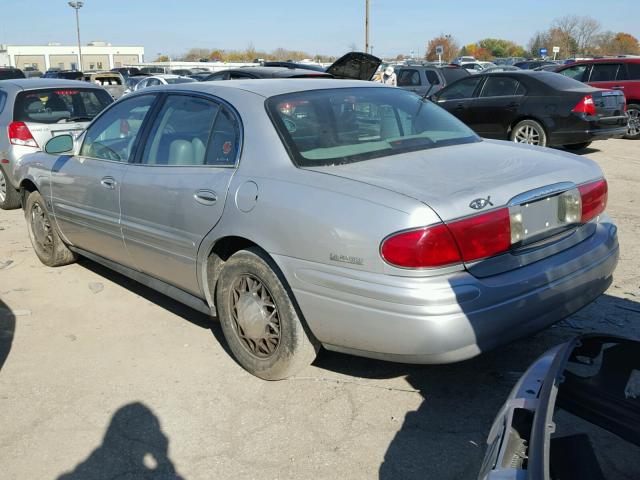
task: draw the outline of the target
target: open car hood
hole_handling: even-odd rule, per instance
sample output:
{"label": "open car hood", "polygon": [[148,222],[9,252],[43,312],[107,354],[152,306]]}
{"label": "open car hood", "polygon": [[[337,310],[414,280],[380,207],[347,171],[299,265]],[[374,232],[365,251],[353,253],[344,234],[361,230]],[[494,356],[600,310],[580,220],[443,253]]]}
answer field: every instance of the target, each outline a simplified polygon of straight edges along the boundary
{"label": "open car hood", "polygon": [[372,55],[362,52],[349,52],[337,60],[327,68],[326,72],[339,79],[347,79],[368,81],[372,79],[374,75],[381,63],[381,59]]}
{"label": "open car hood", "polygon": [[548,351],[532,364],[515,386],[496,418],[487,439],[487,450],[478,480],[509,480],[594,479],[608,478],[603,475],[593,446],[587,434],[555,435],[554,413],[557,408],[599,427],[634,445],[640,446],[640,341],[614,336],[591,334],[577,337]]}

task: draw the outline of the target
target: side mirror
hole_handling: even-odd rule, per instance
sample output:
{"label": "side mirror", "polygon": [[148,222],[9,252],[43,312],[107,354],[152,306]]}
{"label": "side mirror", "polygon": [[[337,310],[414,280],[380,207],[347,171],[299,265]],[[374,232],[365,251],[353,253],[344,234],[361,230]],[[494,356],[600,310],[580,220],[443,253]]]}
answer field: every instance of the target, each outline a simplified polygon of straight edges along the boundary
{"label": "side mirror", "polygon": [[45,145],[45,152],[49,154],[58,154],[67,153],[73,150],[74,146],[74,138],[69,134],[64,134],[51,138]]}

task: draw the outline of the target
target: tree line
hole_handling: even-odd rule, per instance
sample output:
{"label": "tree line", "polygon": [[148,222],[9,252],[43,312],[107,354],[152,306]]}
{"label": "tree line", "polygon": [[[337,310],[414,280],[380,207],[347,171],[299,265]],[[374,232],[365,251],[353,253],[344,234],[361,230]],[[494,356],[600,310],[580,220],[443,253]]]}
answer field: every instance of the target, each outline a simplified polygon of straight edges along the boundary
{"label": "tree line", "polygon": [[615,32],[603,30],[600,22],[589,16],[568,15],[554,19],[546,30],[536,32],[530,40],[526,48],[506,39],[487,38],[471,44],[461,46],[452,35],[441,34],[428,42],[425,57],[429,61],[439,60],[435,49],[440,44],[444,50],[442,57],[443,61],[450,61],[458,56],[470,55],[479,60],[488,60],[498,57],[538,57],[541,48],[547,48],[548,55],[552,55],[553,46],[559,48],[558,58],[566,58],[578,56],[631,55],[640,54],[640,45],[637,38],[627,32]]}
{"label": "tree line", "polygon": [[246,49],[242,50],[213,49],[199,48],[192,48],[180,55],[171,58],[167,55],[159,55],[155,61],[164,62],[171,60],[178,61],[198,62],[202,61],[225,62],[252,62],[257,59],[263,59],[267,61],[300,61],[306,59],[310,59],[316,62],[323,63],[328,63],[334,61],[335,57],[319,54],[311,55],[307,52],[282,48],[277,48],[269,52],[256,49],[251,43]]}

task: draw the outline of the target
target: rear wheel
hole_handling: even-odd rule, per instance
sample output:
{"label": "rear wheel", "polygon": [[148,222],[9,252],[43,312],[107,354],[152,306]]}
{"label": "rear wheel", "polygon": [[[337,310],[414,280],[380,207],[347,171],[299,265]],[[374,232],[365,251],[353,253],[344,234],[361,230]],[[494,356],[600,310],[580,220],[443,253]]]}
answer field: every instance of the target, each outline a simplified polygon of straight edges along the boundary
{"label": "rear wheel", "polygon": [[20,205],[20,197],[18,191],[15,190],[12,185],[8,180],[4,171],[1,167],[0,169],[0,209],[6,210],[17,209]]}
{"label": "rear wheel", "polygon": [[517,143],[522,143],[532,145],[543,146],[543,147],[547,145],[547,139],[545,131],[542,125],[538,121],[526,119],[516,124],[511,131],[510,140]]}
{"label": "rear wheel", "polygon": [[583,142],[583,143],[564,145],[564,148],[568,150],[575,151],[581,150],[586,148],[591,145],[592,142]]}
{"label": "rear wheel", "polygon": [[628,131],[627,135],[623,138],[629,139],[633,139],[635,140],[640,139],[640,104],[627,104],[627,111],[629,116]]}
{"label": "rear wheel", "polygon": [[65,265],[74,262],[77,257],[64,243],[58,234],[54,226],[46,209],[44,199],[38,191],[31,192],[26,200],[25,209],[25,214],[30,240],[36,254],[42,263],[48,266],[53,267]]}
{"label": "rear wheel", "polygon": [[307,331],[297,312],[284,280],[279,270],[268,256],[258,249],[250,248],[236,253],[225,263],[218,279],[216,291],[216,300],[219,319],[227,342],[236,359],[244,369],[256,376],[268,380],[277,380],[287,378],[311,363],[315,359],[318,349],[317,343]]}

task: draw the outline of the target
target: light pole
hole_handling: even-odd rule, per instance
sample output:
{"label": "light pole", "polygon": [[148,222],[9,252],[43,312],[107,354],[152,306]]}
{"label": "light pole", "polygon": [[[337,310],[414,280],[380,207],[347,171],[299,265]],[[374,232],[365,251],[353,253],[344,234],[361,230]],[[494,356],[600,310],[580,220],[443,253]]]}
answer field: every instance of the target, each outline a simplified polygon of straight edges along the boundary
{"label": "light pole", "polygon": [[364,51],[368,53],[369,51],[369,10],[370,0],[366,0],[365,15],[365,47]]}
{"label": "light pole", "polygon": [[77,32],[78,50],[79,68],[78,70],[82,71],[83,67],[82,66],[81,40],[80,38],[79,15],[79,9],[83,7],[84,1],[79,0],[75,1],[69,1],[67,4],[75,10],[76,20]]}

